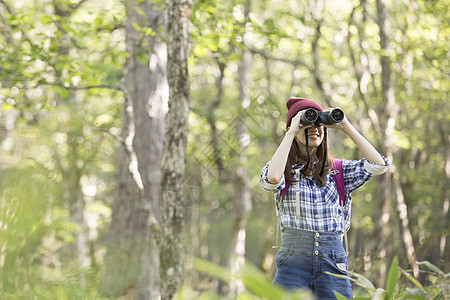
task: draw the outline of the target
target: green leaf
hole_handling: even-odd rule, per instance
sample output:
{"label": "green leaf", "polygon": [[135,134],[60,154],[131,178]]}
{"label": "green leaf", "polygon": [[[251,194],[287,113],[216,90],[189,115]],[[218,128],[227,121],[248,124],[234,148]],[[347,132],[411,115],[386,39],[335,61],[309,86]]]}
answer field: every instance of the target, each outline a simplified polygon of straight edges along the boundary
{"label": "green leaf", "polygon": [[2,110],[7,111],[5,110],[10,110],[14,108],[14,106],[8,103],[3,103],[1,107]]}
{"label": "green leaf", "polygon": [[399,266],[398,268],[402,273],[405,277],[406,277],[415,285],[424,292],[426,292],[425,290],[419,281],[418,281],[411,275],[401,268]]}
{"label": "green leaf", "polygon": [[373,285],[371,281],[362,275],[357,273],[351,272],[349,271],[348,273],[353,276],[357,278],[355,279],[350,279],[356,284],[366,289],[369,293],[373,293],[376,289],[374,285]]}
{"label": "green leaf", "polygon": [[139,7],[136,7],[136,11],[140,16],[145,17],[146,17],[146,13]]}
{"label": "green leaf", "polygon": [[45,13],[43,13],[42,15],[41,13],[40,20],[41,24],[45,25],[50,24],[54,22],[54,20],[52,16]]}
{"label": "green leaf", "polygon": [[271,281],[268,280],[262,272],[261,272],[254,266],[247,262],[241,270],[241,278],[247,288],[255,294],[260,296],[264,296],[270,299],[281,299],[283,295],[283,290],[277,286],[272,286]]}
{"label": "green leaf", "polygon": [[222,267],[207,261],[198,258],[194,258],[194,268],[201,272],[220,279],[227,283],[231,282],[232,276],[232,275],[230,271]]}
{"label": "green leaf", "polygon": [[335,294],[338,300],[345,300],[348,299],[336,291],[334,291]]}
{"label": "green leaf", "polygon": [[137,54],[137,59],[143,64],[141,65],[146,65],[147,63],[147,53],[143,52],[144,51],[139,51]]}
{"label": "green leaf", "polygon": [[442,291],[440,292],[434,297],[431,299],[434,300],[447,299],[447,297],[444,298]]}
{"label": "green leaf", "polygon": [[135,23],[132,23],[133,28],[137,31],[141,31],[142,29],[142,28],[139,24]]}
{"label": "green leaf", "polygon": [[299,299],[304,300],[311,300],[315,299],[314,295],[310,292],[306,291],[297,291],[293,292],[287,291],[277,285],[272,285],[272,280],[267,277],[260,269],[251,263],[247,261],[241,269],[239,278],[243,281],[247,290],[251,291],[253,295],[259,296],[264,299],[278,299],[295,300]]}
{"label": "green leaf", "polygon": [[441,275],[444,275],[444,272],[436,266],[431,263],[428,261],[424,261],[422,262],[418,262],[419,265],[424,265],[434,272]]}
{"label": "green leaf", "polygon": [[334,276],[339,278],[343,278],[348,279],[353,282],[357,285],[364,288],[365,289],[370,293],[372,294],[376,290],[375,286],[371,283],[369,279],[360,274],[349,271],[348,272],[349,274],[357,278],[353,278],[348,276],[326,272],[324,273],[326,274]]}
{"label": "green leaf", "polygon": [[405,299],[410,299],[423,300],[427,300],[427,298],[419,295],[413,295],[407,294],[409,295],[405,295]]}
{"label": "green leaf", "polygon": [[427,296],[426,291],[422,291],[421,289],[417,288],[409,288],[407,287],[403,293],[399,295],[402,299],[404,298],[409,299],[413,298],[418,299],[427,299]]}
{"label": "green leaf", "polygon": [[389,299],[392,295],[398,282],[399,276],[398,264],[398,260],[397,256],[395,256],[391,265],[390,268],[387,279],[386,284],[386,298]]}

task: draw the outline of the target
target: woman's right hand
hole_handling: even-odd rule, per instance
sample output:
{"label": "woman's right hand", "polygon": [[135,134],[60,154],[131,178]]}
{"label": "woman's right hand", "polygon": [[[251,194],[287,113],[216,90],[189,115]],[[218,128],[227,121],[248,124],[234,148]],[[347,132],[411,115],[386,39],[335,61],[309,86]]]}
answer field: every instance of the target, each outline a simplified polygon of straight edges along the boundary
{"label": "woman's right hand", "polygon": [[299,133],[306,128],[311,127],[311,125],[303,125],[299,123],[304,112],[305,111],[301,111],[293,117],[291,121],[291,125],[288,129],[283,139],[274,154],[269,165],[267,173],[267,178],[270,183],[280,183],[283,177],[288,157],[293,141]]}
{"label": "woman's right hand", "polygon": [[311,125],[304,125],[300,123],[301,118],[304,112],[304,110],[303,110],[301,111],[300,111],[292,118],[291,125],[288,130],[288,132],[290,132],[294,134],[294,136],[296,136],[300,133],[306,128],[313,126]]}

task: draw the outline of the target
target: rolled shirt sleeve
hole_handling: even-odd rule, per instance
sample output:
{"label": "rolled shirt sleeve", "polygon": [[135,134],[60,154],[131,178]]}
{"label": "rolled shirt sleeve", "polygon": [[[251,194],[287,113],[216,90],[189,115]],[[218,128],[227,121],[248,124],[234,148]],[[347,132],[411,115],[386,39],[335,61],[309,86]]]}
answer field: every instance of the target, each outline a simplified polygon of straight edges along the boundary
{"label": "rolled shirt sleeve", "polygon": [[391,164],[389,160],[384,157],[384,156],[380,154],[380,155],[383,159],[385,162],[385,164],[384,165],[378,164],[365,160],[364,163],[364,167],[367,171],[373,175],[380,175],[385,173],[388,169],[390,165]]}
{"label": "rolled shirt sleeve", "polygon": [[263,168],[261,172],[261,176],[259,182],[262,187],[266,190],[273,192],[281,191],[285,186],[285,182],[284,173],[279,183],[272,183],[268,181],[267,177],[268,169],[270,162],[270,160]]}
{"label": "rolled shirt sleeve", "polygon": [[384,161],[385,161],[385,165],[382,165],[370,162],[365,159],[357,160],[343,160],[344,182],[345,186],[345,190],[347,194],[351,193],[360,187],[376,175],[380,175],[387,171],[390,164],[390,162],[380,154]]}

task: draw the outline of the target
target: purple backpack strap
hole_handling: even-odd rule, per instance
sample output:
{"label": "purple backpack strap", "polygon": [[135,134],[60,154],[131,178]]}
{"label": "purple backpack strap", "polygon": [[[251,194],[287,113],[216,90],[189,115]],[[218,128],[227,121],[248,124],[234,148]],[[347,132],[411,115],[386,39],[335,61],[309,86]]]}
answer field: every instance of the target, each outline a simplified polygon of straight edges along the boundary
{"label": "purple backpack strap", "polygon": [[287,192],[287,189],[288,191],[290,184],[291,186],[291,181],[286,180],[285,182],[285,186],[281,192],[281,200],[279,201],[283,201]]}
{"label": "purple backpack strap", "polygon": [[342,164],[342,160],[338,159],[333,159],[333,163],[334,175],[332,176],[335,182],[339,197],[339,201],[340,205],[344,206],[345,202],[345,190],[343,172]]}

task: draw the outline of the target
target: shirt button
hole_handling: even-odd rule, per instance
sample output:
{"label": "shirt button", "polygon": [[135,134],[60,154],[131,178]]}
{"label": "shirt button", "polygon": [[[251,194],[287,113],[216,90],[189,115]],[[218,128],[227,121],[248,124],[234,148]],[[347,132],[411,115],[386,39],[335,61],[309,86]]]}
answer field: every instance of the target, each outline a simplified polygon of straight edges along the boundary
{"label": "shirt button", "polygon": [[319,215],[315,215],[315,218],[318,219],[319,217]]}
{"label": "shirt button", "polygon": [[318,246],[319,246],[319,242],[316,242],[315,245]]}
{"label": "shirt button", "polygon": [[316,237],[319,237],[321,235],[318,233],[316,233]]}
{"label": "shirt button", "polygon": [[318,255],[319,253],[318,249],[317,251],[316,249],[315,254]]}

